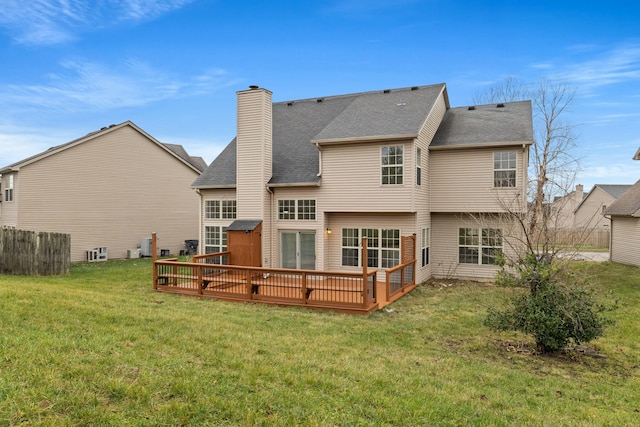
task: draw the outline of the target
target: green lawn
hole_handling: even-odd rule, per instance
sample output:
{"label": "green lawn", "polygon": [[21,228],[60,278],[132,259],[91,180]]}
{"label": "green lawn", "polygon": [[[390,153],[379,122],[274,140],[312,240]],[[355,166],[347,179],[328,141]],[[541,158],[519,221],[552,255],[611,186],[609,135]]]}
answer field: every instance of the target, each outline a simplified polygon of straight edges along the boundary
{"label": "green lawn", "polygon": [[386,309],[368,316],[354,316],[296,308],[224,302],[153,292],[149,259],[73,265],[70,276],[46,278],[0,276],[0,425],[451,425],[586,425],[640,425],[640,269],[613,264],[576,263],[577,274],[585,274],[601,296],[619,298],[619,309],[611,314],[618,323],[587,349],[553,357],[528,354],[534,343],[526,337],[490,331],[482,325],[487,308],[514,291],[486,285],[438,283],[421,287]]}

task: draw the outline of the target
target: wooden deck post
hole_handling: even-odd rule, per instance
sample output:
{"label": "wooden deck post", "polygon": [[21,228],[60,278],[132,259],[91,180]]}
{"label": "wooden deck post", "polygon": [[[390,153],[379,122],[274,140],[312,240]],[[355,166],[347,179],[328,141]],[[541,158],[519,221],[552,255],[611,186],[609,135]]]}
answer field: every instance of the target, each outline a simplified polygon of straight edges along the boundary
{"label": "wooden deck post", "polygon": [[154,289],[158,290],[157,289],[158,277],[158,273],[156,263],[157,258],[156,247],[156,233],[154,232],[151,237],[152,241],[152,255],[153,281]]}
{"label": "wooden deck post", "polygon": [[367,238],[362,238],[362,260],[363,268],[362,266],[363,272],[363,308],[366,308],[368,304],[368,273],[367,269],[368,265],[368,242]]}

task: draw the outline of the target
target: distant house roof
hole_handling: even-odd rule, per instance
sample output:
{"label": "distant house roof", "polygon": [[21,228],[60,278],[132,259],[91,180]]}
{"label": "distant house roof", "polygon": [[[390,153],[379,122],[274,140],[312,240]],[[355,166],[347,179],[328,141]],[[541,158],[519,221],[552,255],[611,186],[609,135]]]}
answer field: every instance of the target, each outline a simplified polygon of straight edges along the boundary
{"label": "distant house roof", "polygon": [[169,153],[198,172],[202,172],[206,164],[203,166],[204,160],[202,159],[202,163],[196,159],[189,156],[182,146],[174,144],[163,144],[157,140],[130,121],[125,122],[104,127],[97,131],[91,132],[82,137],[76,139],[69,142],[52,147],[45,151],[1,168],[0,169],[0,174],[12,172],[22,167],[82,143],[126,126],[131,127],[164,149]]}
{"label": "distant house roof", "polygon": [[[316,185],[320,180],[319,173],[318,146],[355,141],[377,141],[417,137],[429,114],[441,93],[444,93],[446,107],[449,108],[445,83],[439,84],[298,100],[272,103],[272,170],[271,185],[286,184],[303,184]],[[464,132],[470,137],[463,142],[473,145],[503,141],[532,144],[531,106],[529,101],[507,104],[498,112],[489,111],[497,108],[477,106],[476,122],[466,122]],[[234,187],[236,182],[236,140],[235,137],[193,184],[197,188],[217,188]],[[452,138],[458,135],[455,128],[448,126],[445,135],[440,136],[440,129],[434,139],[443,147],[461,142]],[[481,135],[481,138],[471,139],[470,134]],[[498,126],[493,130],[484,129],[492,126]]]}
{"label": "distant house roof", "polygon": [[202,172],[208,166],[202,157],[198,157],[190,156],[187,152],[182,145],[176,144],[163,143],[164,147],[165,146],[177,154],[184,160],[188,162]]}
{"label": "distant house roof", "polygon": [[629,189],[633,186],[632,185],[614,184],[595,184],[589,193],[585,193],[584,197],[580,204],[576,208],[574,212],[578,210],[594,192],[598,188],[599,188],[610,196],[615,200],[617,199]]}
{"label": "distant house roof", "polygon": [[488,144],[521,143],[529,145],[533,143],[532,114],[531,101],[520,101],[507,103],[452,108],[447,111],[441,124],[429,148],[460,148],[482,144]]}
{"label": "distant house roof", "polygon": [[633,160],[640,160],[640,147],[636,152],[633,158]]}
{"label": "distant house roof", "polygon": [[640,217],[640,180],[632,186],[606,209],[606,214],[613,216],[629,216]]}

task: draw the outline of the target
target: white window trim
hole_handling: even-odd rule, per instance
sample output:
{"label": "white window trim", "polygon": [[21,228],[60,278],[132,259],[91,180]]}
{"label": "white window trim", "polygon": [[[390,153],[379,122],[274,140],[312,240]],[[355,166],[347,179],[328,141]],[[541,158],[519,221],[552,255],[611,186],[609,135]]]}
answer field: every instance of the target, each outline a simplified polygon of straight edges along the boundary
{"label": "white window trim", "polygon": [[[318,220],[318,206],[317,199],[303,199],[283,198],[277,200],[276,207],[277,210],[276,215],[278,221],[298,221],[309,222]],[[293,201],[293,218],[281,218],[281,213],[280,208],[281,202],[285,201]],[[302,202],[313,202],[313,214],[314,218],[301,218],[299,210]],[[288,212],[289,216],[292,213]]]}
{"label": "white window trim", "polygon": [[[502,228],[488,227],[459,227],[457,236],[458,240],[458,264],[465,265],[476,265],[495,266],[495,263],[483,263],[483,249],[499,249],[501,253],[504,253],[504,234]],[[497,246],[483,245],[483,230],[495,230],[500,232],[501,245]],[[459,240],[460,238],[460,229],[470,229],[478,232],[478,243],[469,245],[469,244],[462,245]],[[460,249],[461,247],[477,249],[477,255],[478,261],[475,263],[460,262]]]}
{"label": "white window trim", "polygon": [[[493,189],[505,189],[516,188],[518,184],[518,176],[517,172],[518,160],[518,156],[517,151],[511,150],[503,150],[499,151],[494,151],[493,154],[493,177],[492,175],[493,181]],[[509,153],[515,155],[515,164],[513,168],[495,168],[496,155],[501,153]],[[514,171],[514,186],[496,186],[496,180],[495,176],[496,172],[504,172],[507,171]]]}
{"label": "white window trim", "polygon": [[[379,182],[381,186],[403,186],[406,181],[405,177],[406,165],[406,150],[404,144],[395,144],[393,145],[384,145],[380,147],[379,160],[380,166],[379,168],[380,178]],[[402,151],[402,162],[400,165],[402,168],[402,175],[392,175],[395,176],[400,176],[402,180],[402,183],[395,183],[391,184],[387,183],[383,183],[384,174],[383,173],[383,168],[388,167],[398,167],[398,165],[384,165],[382,160],[383,158],[383,150],[386,148],[390,148],[393,147],[401,147]]]}
{"label": "white window trim", "polygon": [[[358,234],[358,246],[343,246],[341,241],[340,246],[341,261],[340,262],[342,267],[362,267],[363,263],[362,248],[362,240],[365,235],[364,230],[377,230],[378,238],[375,246],[372,246],[368,240],[368,251],[376,251],[377,253],[378,266],[370,266],[370,268],[388,269],[400,264],[402,251],[402,232],[400,228],[372,227],[343,227],[340,232],[340,238],[342,239],[344,229],[357,230]],[[342,249],[358,249],[358,266],[346,265],[342,264]],[[389,230],[398,232],[398,248],[388,248],[383,246],[383,231],[387,231]],[[383,267],[382,265],[384,260],[383,253],[386,251],[391,251],[397,254],[397,259],[398,263],[388,267]]]}

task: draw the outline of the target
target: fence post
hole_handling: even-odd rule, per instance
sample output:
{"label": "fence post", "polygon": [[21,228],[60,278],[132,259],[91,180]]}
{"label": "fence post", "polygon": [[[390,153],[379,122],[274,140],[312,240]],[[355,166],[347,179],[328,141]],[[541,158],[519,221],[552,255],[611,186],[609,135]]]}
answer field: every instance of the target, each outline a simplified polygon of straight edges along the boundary
{"label": "fence post", "polygon": [[158,276],[158,274],[156,262],[157,258],[156,247],[156,234],[154,231],[151,236],[152,242],[152,258],[153,278],[154,290],[157,290]]}

